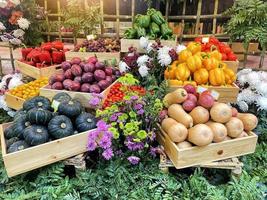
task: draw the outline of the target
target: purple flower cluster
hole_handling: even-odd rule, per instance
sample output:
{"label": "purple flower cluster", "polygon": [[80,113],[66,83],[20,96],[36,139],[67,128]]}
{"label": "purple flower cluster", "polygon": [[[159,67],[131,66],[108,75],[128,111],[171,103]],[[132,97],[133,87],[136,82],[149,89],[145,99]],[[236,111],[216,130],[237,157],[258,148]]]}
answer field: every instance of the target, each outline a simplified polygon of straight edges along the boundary
{"label": "purple flower cluster", "polygon": [[133,165],[137,165],[139,163],[140,159],[139,157],[135,156],[131,156],[126,159]]}
{"label": "purple flower cluster", "polygon": [[93,95],[91,99],[89,101],[89,105],[94,108],[100,105],[103,98],[103,95],[101,94],[91,94]]}
{"label": "purple flower cluster", "polygon": [[126,141],[125,139],[125,144],[129,150],[134,151],[138,151],[144,149],[144,143],[142,142],[135,142],[133,141],[133,137],[131,136],[127,136]]}

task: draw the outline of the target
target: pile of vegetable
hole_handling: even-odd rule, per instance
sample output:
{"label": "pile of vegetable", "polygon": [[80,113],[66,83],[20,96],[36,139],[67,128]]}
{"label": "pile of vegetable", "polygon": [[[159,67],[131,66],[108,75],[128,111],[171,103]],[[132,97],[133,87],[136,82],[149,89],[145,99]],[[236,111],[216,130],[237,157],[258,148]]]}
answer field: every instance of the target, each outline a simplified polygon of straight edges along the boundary
{"label": "pile of vegetable", "polygon": [[140,14],[136,15],[134,20],[133,27],[125,31],[124,36],[127,39],[138,39],[142,37],[142,36],[147,37],[150,39],[154,39],[159,38],[167,40],[172,38],[173,35],[172,30],[169,26],[168,23],[164,18],[161,12],[154,9],[148,9],[148,10],[146,15],[142,15]]}
{"label": "pile of vegetable", "polygon": [[108,87],[120,76],[120,72],[116,69],[111,66],[109,66],[105,63],[101,62],[95,57],[91,57],[86,61],[82,61],[79,57],[74,57],[70,61],[66,61],[61,64],[63,71],[62,73],[56,74],[50,77],[49,83],[50,83],[49,87],[53,88],[51,89],[62,90],[77,91],[89,93],[100,93]]}
{"label": "pile of vegetable", "polygon": [[21,62],[34,66],[38,68],[42,68],[58,64],[61,64],[64,60],[65,62],[65,52],[69,50],[68,49],[64,49],[64,45],[62,42],[58,41],[53,41],[55,42],[51,42],[43,43],[40,47],[30,48],[25,48],[21,49],[22,59],[20,59]]}
{"label": "pile of vegetable", "polygon": [[195,86],[198,85],[208,85],[217,86],[228,85],[232,85],[236,79],[236,75],[232,69],[228,68],[227,64],[222,61],[222,54],[217,50],[209,52],[203,52],[201,49],[201,44],[197,42],[190,42],[186,49],[182,50],[178,55],[178,60],[174,61],[164,72],[165,79],[169,80],[169,85],[185,85],[189,83]]}
{"label": "pile of vegetable", "polygon": [[[233,52],[232,50],[226,43],[220,42],[217,38],[213,37],[205,37],[203,40],[203,37],[197,37],[196,39],[195,37],[195,42],[201,43],[201,50],[204,52],[210,52],[215,49],[219,51],[220,52],[222,56],[222,60],[233,61],[237,61],[237,57]],[[208,41],[205,41],[206,40]]]}
{"label": "pile of vegetable", "polygon": [[216,143],[236,138],[247,137],[252,130],[257,127],[258,120],[255,115],[247,113],[238,113],[237,110],[224,103],[215,102],[213,97],[209,91],[205,91],[199,94],[192,85],[187,85],[168,94],[164,97],[164,103],[168,110],[168,118],[165,118],[161,123],[162,128],[169,136],[173,142],[177,143],[179,148],[187,148],[194,145],[199,146],[203,146],[208,145],[213,142]]}
{"label": "pile of vegetable", "polygon": [[18,111],[14,117],[14,122],[9,127],[5,129],[4,134],[6,140],[7,150],[8,153],[11,153],[48,142],[52,140],[58,139],[86,131],[90,130],[96,127],[96,120],[93,114],[85,112],[80,102],[71,98],[67,93],[60,93],[53,97],[53,101],[58,102],[58,106],[56,109],[52,108],[50,100],[46,98],[41,96],[35,97],[31,99],[24,102],[23,107],[20,111]]}
{"label": "pile of vegetable", "polygon": [[48,78],[44,77],[41,78],[30,82],[29,83],[20,85],[10,90],[9,89],[9,93],[15,96],[22,98],[26,100],[28,99],[39,95],[39,92],[40,88],[48,84]]}
{"label": "pile of vegetable", "polygon": [[119,39],[107,38],[96,38],[98,39],[90,40],[86,40],[82,42],[84,43],[75,46],[74,51],[77,52],[119,52],[120,50],[120,41]]}

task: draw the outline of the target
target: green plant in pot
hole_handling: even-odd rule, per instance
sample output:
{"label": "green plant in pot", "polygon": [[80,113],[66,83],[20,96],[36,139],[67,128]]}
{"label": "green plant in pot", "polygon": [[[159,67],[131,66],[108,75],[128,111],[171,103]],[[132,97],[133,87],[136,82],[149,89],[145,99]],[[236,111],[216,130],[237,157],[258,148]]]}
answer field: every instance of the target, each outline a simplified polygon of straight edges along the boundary
{"label": "green plant in pot", "polygon": [[229,35],[231,41],[238,40],[242,40],[245,50],[245,54],[244,65],[246,65],[248,51],[249,43],[252,41],[258,41],[262,49],[261,54],[261,58],[260,67],[262,66],[266,49],[267,41],[267,2],[260,0],[236,0],[233,6],[227,10],[224,14],[231,17],[229,21],[227,22],[226,27],[226,31]]}
{"label": "green plant in pot", "polygon": [[78,0],[67,0],[67,5],[63,12],[64,18],[64,27],[73,29],[74,42],[77,43],[77,37],[82,34],[87,35],[96,33],[96,26],[99,25],[100,21],[100,9],[99,5],[90,5],[90,7],[87,3],[83,4]]}

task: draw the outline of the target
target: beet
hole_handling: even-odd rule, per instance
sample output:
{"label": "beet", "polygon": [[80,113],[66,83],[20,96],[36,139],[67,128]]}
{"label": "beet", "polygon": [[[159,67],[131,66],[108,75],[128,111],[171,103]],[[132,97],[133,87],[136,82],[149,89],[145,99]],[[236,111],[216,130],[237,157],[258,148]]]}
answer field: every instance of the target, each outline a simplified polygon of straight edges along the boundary
{"label": "beet", "polygon": [[95,65],[96,69],[100,69],[103,70],[105,66],[104,63],[100,62],[96,62]]}
{"label": "beet", "polygon": [[55,80],[55,76],[57,75],[52,75],[49,79],[49,84],[51,85],[56,82]]}
{"label": "beet", "polygon": [[207,109],[211,108],[213,106],[214,102],[214,98],[209,94],[205,93],[201,93],[199,96],[198,104]]}
{"label": "beet", "polygon": [[77,82],[82,83],[82,77],[80,76],[78,76],[74,78],[74,81]]}
{"label": "beet", "polygon": [[96,64],[97,60],[98,61],[96,57],[94,56],[89,58],[88,58],[87,62],[89,63]]}
{"label": "beet", "polygon": [[73,79],[73,76],[71,72],[71,69],[69,69],[65,71],[64,75],[66,79]]}
{"label": "beet", "polygon": [[92,83],[94,81],[94,77],[93,73],[89,72],[85,73],[82,75],[82,81],[85,83]]}
{"label": "beet", "polygon": [[65,79],[65,77],[63,73],[61,74],[56,74],[54,78],[55,80],[55,82],[63,82]]}
{"label": "beet", "polygon": [[79,64],[82,70],[84,71],[84,66],[87,64],[84,62],[82,62]]}
{"label": "beet", "polygon": [[196,90],[194,86],[190,84],[188,84],[183,87],[187,92],[188,93],[195,94],[196,92]]}
{"label": "beet", "polygon": [[78,57],[74,57],[71,59],[71,63],[72,65],[75,64],[79,65],[81,63],[81,59]]}
{"label": "beet", "polygon": [[97,70],[94,72],[94,76],[95,80],[100,81],[101,80],[105,80],[106,78],[105,72],[102,70]]}
{"label": "beet", "polygon": [[121,76],[121,74],[119,70],[116,70],[115,73],[115,75],[117,78]]}
{"label": "beet", "polygon": [[107,80],[110,84],[114,81],[112,81],[112,77],[110,76],[106,76],[106,82]]}
{"label": "beet", "polygon": [[73,66],[72,64],[71,70],[72,74],[76,77],[77,76],[81,76],[82,74],[82,70],[80,66],[76,64],[74,64]]}
{"label": "beet", "polygon": [[61,64],[61,68],[65,71],[71,68],[71,63],[67,61],[65,61]]}
{"label": "beet", "polygon": [[54,82],[56,83],[52,84],[51,88],[54,89],[58,90],[62,90],[63,88],[63,84],[60,82]]}
{"label": "beet", "polygon": [[95,65],[91,63],[87,63],[86,65],[85,63],[84,70],[83,68],[84,72],[90,72],[94,73],[95,69]]}
{"label": "beet", "polygon": [[80,86],[81,86],[79,82],[73,81],[72,82],[72,83],[70,87],[70,90],[73,91],[79,91],[80,90]]}
{"label": "beet", "polygon": [[111,84],[106,80],[101,80],[100,82],[99,80],[98,86],[103,90],[104,90]]}
{"label": "beet", "polygon": [[112,67],[106,67],[105,69],[105,73],[107,76],[111,76],[113,73]]}
{"label": "beet", "polygon": [[182,104],[184,110],[188,112],[191,112],[196,106],[196,102],[192,100],[185,100],[187,101],[183,102],[183,106]]}
{"label": "beet", "polygon": [[90,93],[100,93],[101,91],[100,87],[96,84],[94,84],[90,86]]}
{"label": "beet", "polygon": [[114,75],[110,76],[112,77],[112,81],[113,83],[116,79],[116,76]]}
{"label": "beet", "polygon": [[90,84],[88,83],[83,83],[81,86],[80,91],[83,92],[88,92],[89,94],[90,90]]}
{"label": "beet", "polygon": [[71,86],[73,81],[70,79],[66,79],[63,81],[63,85],[66,90],[70,90]]}
{"label": "beet", "polygon": [[197,102],[197,98],[194,94],[188,93],[188,95],[187,100],[191,100],[192,101]]}

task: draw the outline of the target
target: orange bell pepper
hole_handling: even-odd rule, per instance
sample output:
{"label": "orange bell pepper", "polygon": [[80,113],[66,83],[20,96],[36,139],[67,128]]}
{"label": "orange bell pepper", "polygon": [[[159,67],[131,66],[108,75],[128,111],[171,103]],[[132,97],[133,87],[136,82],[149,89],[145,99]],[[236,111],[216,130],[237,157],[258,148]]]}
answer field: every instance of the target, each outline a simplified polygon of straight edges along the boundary
{"label": "orange bell pepper", "polygon": [[217,50],[213,50],[215,51],[211,51],[209,54],[211,58],[214,58],[220,61],[222,60],[222,54]]}
{"label": "orange bell pepper", "polygon": [[200,69],[195,72],[194,73],[194,80],[198,85],[205,84],[208,82],[209,78],[209,72],[204,68],[202,68]]}
{"label": "orange bell pepper", "polygon": [[182,86],[183,85],[183,81],[177,80],[168,80],[168,84],[171,86]]}
{"label": "orange bell pepper", "polygon": [[170,66],[171,69],[176,69],[179,63],[178,59],[177,61],[176,59],[175,62],[174,60]]}
{"label": "orange bell pepper", "polygon": [[209,81],[211,85],[216,86],[224,85],[225,83],[225,77],[224,72],[222,68],[216,68],[209,71]]}
{"label": "orange bell pepper", "polygon": [[191,56],[192,56],[192,55],[191,51],[190,51],[186,49],[182,51],[181,51],[179,55],[179,62],[181,63],[186,62],[187,59]]}
{"label": "orange bell pepper", "polygon": [[197,85],[198,84],[194,81],[184,81],[183,85],[188,85],[189,84],[196,87]]}
{"label": "orange bell pepper", "polygon": [[190,74],[190,71],[187,66],[186,63],[182,63],[181,65],[180,63],[175,71],[175,75],[178,80],[185,81],[189,78]]}
{"label": "orange bell pepper", "polygon": [[232,82],[235,82],[237,77],[236,76],[236,75],[232,69],[227,68],[223,68],[225,78],[225,82],[226,84],[230,84],[230,85],[234,83]]}
{"label": "orange bell pepper", "polygon": [[208,71],[219,67],[219,62],[216,58],[212,57],[208,58],[210,57],[203,59],[202,64],[203,62],[203,65]]}
{"label": "orange bell pepper", "polygon": [[164,72],[164,77],[166,80],[169,79],[175,79],[175,69],[167,68]]}
{"label": "orange bell pepper", "polygon": [[202,60],[200,56],[196,55],[189,57],[186,62],[188,67],[191,72],[195,72],[196,71],[202,67]]}
{"label": "orange bell pepper", "polygon": [[189,52],[190,50],[193,55],[196,54],[196,53],[201,51],[201,44],[197,42],[190,42],[187,46],[187,50],[188,48]]}

